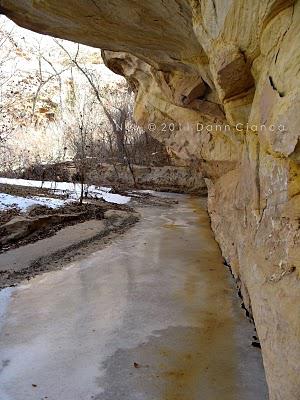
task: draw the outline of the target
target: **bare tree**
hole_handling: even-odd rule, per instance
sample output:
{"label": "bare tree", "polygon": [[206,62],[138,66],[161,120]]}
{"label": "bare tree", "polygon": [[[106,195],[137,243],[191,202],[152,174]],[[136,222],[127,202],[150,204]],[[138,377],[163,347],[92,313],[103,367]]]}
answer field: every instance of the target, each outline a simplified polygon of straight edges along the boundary
{"label": "bare tree", "polygon": [[13,39],[12,34],[12,30],[8,31],[4,20],[0,24],[0,122],[0,147],[4,148],[5,143],[10,135],[14,131],[13,123],[12,119],[10,115],[10,110],[13,100],[13,96],[6,96],[6,92],[5,89],[9,84],[14,74],[15,68],[15,56],[13,52],[14,48],[17,46]]}
{"label": "bare tree", "polygon": [[47,85],[52,81],[56,81],[59,86],[60,102],[60,106],[62,106],[62,81],[61,77],[65,72],[69,70],[70,66],[62,67],[59,68],[46,56],[45,51],[41,46],[41,41],[39,41],[34,48],[34,50],[37,60],[38,66],[36,75],[37,75],[38,84],[34,98],[32,104],[32,117],[34,117],[35,112],[37,103],[40,95],[43,88],[47,88]]}
{"label": "bare tree", "polygon": [[[117,182],[125,166],[129,173],[129,177],[136,186],[134,163],[152,164],[154,159],[158,160],[161,153],[160,146],[133,122],[133,103],[134,97],[127,85],[121,78],[105,82],[102,73],[100,53],[78,45],[55,40],[55,46],[37,36],[26,36],[17,32],[19,28],[15,28],[16,33],[9,31],[9,24],[2,27],[0,19],[0,147],[6,146],[0,154],[1,170],[29,173],[40,178],[42,182],[50,176],[56,178],[55,165],[64,160],[76,159],[76,164],[80,170],[93,167],[105,162],[113,165]],[[90,144],[85,148],[86,158],[96,160],[92,163],[82,158],[83,151],[79,143],[83,142],[85,129]],[[66,143],[64,139],[72,134],[76,139],[77,145]],[[83,109],[82,93],[86,98],[86,105]],[[43,170],[48,173],[43,175]]]}
{"label": "bare tree", "polygon": [[74,182],[80,182],[80,194],[79,199],[81,205],[84,198],[88,193],[88,173],[96,163],[99,157],[98,147],[96,143],[95,134],[99,122],[97,120],[97,114],[98,110],[95,109],[95,103],[93,98],[87,93],[77,88],[77,94],[76,91],[76,86],[72,84],[70,90],[74,92],[73,94],[77,99],[76,103],[71,103],[63,109],[63,116],[65,136],[65,146],[71,151],[76,169],[76,173],[73,177]]}
{"label": "bare tree", "polygon": [[125,144],[126,132],[126,122],[132,117],[132,109],[130,109],[130,105],[132,98],[130,89],[127,84],[125,90],[119,98],[121,99],[121,103],[117,105],[116,102],[111,102],[112,98],[105,97],[105,91],[101,90],[99,83],[94,73],[81,65],[79,61],[80,45],[78,44],[76,52],[74,56],[64,47],[60,41],[55,39],[55,41],[59,47],[63,50],[71,62],[83,75],[87,80],[90,85],[95,96],[102,108],[105,116],[110,124],[112,132],[115,135],[119,157],[119,161],[127,164],[129,170],[133,180],[134,186],[136,186],[136,180],[133,167],[127,153]]}

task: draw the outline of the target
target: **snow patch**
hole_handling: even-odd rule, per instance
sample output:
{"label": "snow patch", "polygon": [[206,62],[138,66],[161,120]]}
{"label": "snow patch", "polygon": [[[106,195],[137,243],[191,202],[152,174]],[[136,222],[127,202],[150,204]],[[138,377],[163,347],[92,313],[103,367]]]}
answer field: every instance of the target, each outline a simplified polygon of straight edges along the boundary
{"label": "snow patch", "polygon": [[[28,187],[45,188],[53,190],[57,194],[68,194],[69,199],[78,200],[80,197],[81,189],[81,185],[76,183],[76,184],[69,182],[57,182],[45,181],[45,182],[34,180],[15,179],[7,178],[0,178],[0,183],[2,184],[23,186]],[[129,202],[131,198],[127,196],[123,196],[118,194],[111,193],[111,188],[105,187],[98,187],[94,185],[84,187],[87,194],[87,198],[94,198],[103,199],[108,202],[118,204],[125,204]],[[50,200],[46,198],[40,198],[36,197],[34,198],[40,201],[45,200]],[[33,198],[22,198],[21,199],[26,200],[35,199]],[[60,201],[64,203],[64,200],[58,200],[56,201],[60,202]],[[54,205],[53,201],[49,203]],[[57,199],[50,199],[55,201]]]}
{"label": "snow patch", "polygon": [[67,201],[53,198],[48,198],[33,196],[35,197],[25,198],[20,196],[16,196],[3,193],[0,193],[0,211],[4,210],[8,208],[17,207],[22,211],[26,211],[30,207],[36,205],[41,205],[46,206],[50,208],[58,208],[64,206]]}

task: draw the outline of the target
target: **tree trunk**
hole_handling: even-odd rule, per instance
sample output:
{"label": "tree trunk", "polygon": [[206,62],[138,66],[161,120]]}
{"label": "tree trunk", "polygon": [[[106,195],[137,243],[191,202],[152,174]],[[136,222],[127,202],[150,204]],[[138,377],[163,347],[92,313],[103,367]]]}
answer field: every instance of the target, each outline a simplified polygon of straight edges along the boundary
{"label": "tree trunk", "polygon": [[85,180],[84,175],[85,174],[81,173],[80,178],[81,178],[80,180],[81,188],[80,199],[79,204],[81,205],[83,204],[84,192],[84,188]]}

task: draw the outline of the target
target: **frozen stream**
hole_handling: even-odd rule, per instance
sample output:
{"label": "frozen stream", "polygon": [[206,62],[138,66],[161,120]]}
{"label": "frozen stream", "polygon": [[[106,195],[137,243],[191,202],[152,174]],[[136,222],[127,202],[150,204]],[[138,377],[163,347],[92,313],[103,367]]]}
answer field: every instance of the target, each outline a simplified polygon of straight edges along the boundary
{"label": "frozen stream", "polygon": [[43,274],[14,289],[0,291],[0,396],[1,400],[209,400],[262,400],[268,398],[260,350],[251,346],[253,328],[242,313],[230,273],[223,265],[219,249],[210,230],[208,217],[199,200],[179,195],[180,203],[173,208],[147,207],[140,210],[143,216],[141,221],[110,245],[82,261],[67,265],[63,270]]}

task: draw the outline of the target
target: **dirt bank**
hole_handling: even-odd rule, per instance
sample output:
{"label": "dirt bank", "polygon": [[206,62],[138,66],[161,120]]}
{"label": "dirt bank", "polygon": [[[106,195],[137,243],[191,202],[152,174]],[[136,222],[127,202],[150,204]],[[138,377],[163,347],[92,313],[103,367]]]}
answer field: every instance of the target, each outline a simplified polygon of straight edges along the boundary
{"label": "dirt bank", "polygon": [[[92,231],[90,235],[82,235],[82,224],[79,224],[71,226],[79,233],[70,243],[70,232],[67,228],[61,229],[59,238],[60,246],[56,249],[51,244],[51,237],[39,240],[32,244],[28,244],[17,249],[8,251],[3,254],[6,258],[5,266],[0,264],[0,289],[11,286],[14,286],[24,280],[28,280],[37,275],[44,272],[60,269],[68,263],[76,260],[80,260],[90,254],[102,248],[128,229],[137,222],[139,218],[137,214],[128,212],[126,216],[116,219],[118,220],[108,219],[102,226],[90,227],[86,227],[86,230]],[[15,263],[16,258],[20,259],[19,255],[23,258],[25,258],[25,262]],[[39,253],[35,252],[38,246]],[[15,252],[19,250],[19,254]],[[43,255],[39,255],[42,251]],[[88,222],[93,222],[94,220]]]}

